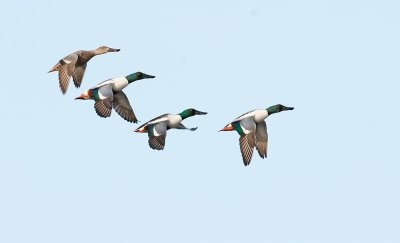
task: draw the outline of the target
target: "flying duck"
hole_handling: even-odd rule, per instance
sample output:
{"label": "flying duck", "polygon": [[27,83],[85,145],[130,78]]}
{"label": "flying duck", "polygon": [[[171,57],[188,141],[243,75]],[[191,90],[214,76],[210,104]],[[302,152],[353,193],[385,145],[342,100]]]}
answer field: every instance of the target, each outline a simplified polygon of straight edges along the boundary
{"label": "flying duck", "polygon": [[237,131],[240,136],[239,142],[242,156],[243,160],[245,166],[249,165],[251,161],[254,149],[255,146],[261,158],[266,158],[267,156],[268,139],[267,128],[265,121],[264,121],[269,115],[283,111],[289,110],[293,110],[293,107],[287,107],[281,104],[277,104],[270,107],[266,109],[259,109],[250,111],[236,118],[235,120],[228,124],[222,129],[219,131]]}
{"label": "flying duck", "polygon": [[118,77],[107,80],[101,83],[85,92],[75,99],[81,99],[86,100],[91,99],[95,101],[94,107],[97,114],[101,117],[109,117],[111,114],[112,106],[118,114],[124,119],[129,122],[137,123],[138,121],[128,99],[125,94],[122,90],[126,87],[131,83],[138,80],[150,78],[155,78],[155,76],[149,75],[141,72],[137,72],[129,75],[125,77]]}
{"label": "flying duck", "polygon": [[110,52],[119,52],[121,49],[116,49],[105,46],[102,46],[94,50],[80,50],[68,55],[59,61],[48,73],[58,71],[60,90],[64,95],[67,91],[68,87],[71,76],[73,77],[73,81],[76,87],[79,88],[82,82],[87,64],[88,61],[95,56],[98,55]]}
{"label": "flying duck", "polygon": [[185,110],[178,114],[164,114],[153,119],[147,122],[135,130],[135,132],[144,133],[148,133],[149,140],[148,141],[150,148],[157,150],[163,150],[165,146],[165,139],[167,134],[167,130],[172,129],[186,129],[191,131],[195,131],[198,127],[192,128],[188,128],[183,125],[181,121],[189,117],[196,115],[204,115],[208,112],[202,112],[192,108],[190,108]]}

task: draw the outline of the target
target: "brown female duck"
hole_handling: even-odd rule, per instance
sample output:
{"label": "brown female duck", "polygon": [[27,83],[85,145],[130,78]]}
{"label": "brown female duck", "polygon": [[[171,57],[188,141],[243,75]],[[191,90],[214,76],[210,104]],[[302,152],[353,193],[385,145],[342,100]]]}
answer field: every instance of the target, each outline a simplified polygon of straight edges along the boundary
{"label": "brown female duck", "polygon": [[83,50],[77,51],[65,57],[58,62],[49,72],[59,71],[59,82],[60,88],[63,94],[65,94],[67,90],[69,85],[69,81],[72,77],[75,85],[78,89],[80,87],[85,71],[88,61],[95,56],[110,52],[119,52],[121,49],[116,49],[105,46],[102,46],[94,50],[89,50],[87,51]]}

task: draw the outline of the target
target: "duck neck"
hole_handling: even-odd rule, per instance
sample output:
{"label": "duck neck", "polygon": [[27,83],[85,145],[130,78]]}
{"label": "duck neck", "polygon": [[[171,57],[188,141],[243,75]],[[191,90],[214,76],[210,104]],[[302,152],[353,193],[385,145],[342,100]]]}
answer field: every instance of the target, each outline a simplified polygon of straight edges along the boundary
{"label": "duck neck", "polygon": [[91,52],[93,56],[98,55],[105,54],[106,52],[100,49],[94,49],[96,50],[92,50]]}
{"label": "duck neck", "polygon": [[83,52],[79,55],[78,60],[80,62],[87,62],[96,55],[94,51],[85,51]]}

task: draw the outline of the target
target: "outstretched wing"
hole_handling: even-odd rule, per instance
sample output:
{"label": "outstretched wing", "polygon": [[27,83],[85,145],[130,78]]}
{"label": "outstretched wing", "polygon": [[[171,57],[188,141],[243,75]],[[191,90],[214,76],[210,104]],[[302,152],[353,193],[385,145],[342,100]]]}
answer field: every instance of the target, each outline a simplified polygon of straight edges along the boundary
{"label": "outstretched wing", "polygon": [[166,121],[162,121],[157,123],[147,125],[149,126],[148,133],[149,139],[148,141],[149,145],[152,149],[159,150],[163,150],[165,145],[165,140],[167,132],[167,123]]}
{"label": "outstretched wing", "polygon": [[267,157],[268,139],[267,127],[265,121],[263,121],[259,123],[256,123],[256,135],[255,133],[256,139],[256,147],[259,154],[261,158],[265,158]]}
{"label": "outstretched wing", "polygon": [[73,53],[69,55],[60,60],[59,63],[61,66],[58,74],[59,76],[59,82],[60,88],[63,94],[65,94],[67,90],[69,85],[69,81],[75,70],[75,66],[76,62],[78,59],[78,55],[77,53]]}
{"label": "outstretched wing", "polygon": [[255,143],[255,135],[256,125],[254,121],[253,116],[243,117],[242,119],[235,122],[235,126],[240,125],[237,129],[241,137],[240,136],[239,142],[242,156],[243,160],[245,166],[249,165],[251,161],[254,149]]}
{"label": "outstretched wing", "polygon": [[111,114],[113,98],[112,84],[107,84],[105,85],[100,87],[96,89],[93,89],[93,93],[95,101],[94,107],[97,114],[101,117],[109,117]]}
{"label": "outstretched wing", "polygon": [[76,66],[74,71],[73,74],[73,80],[75,87],[79,88],[82,82],[85,72],[87,65],[87,63],[82,64],[84,65]]}
{"label": "outstretched wing", "polygon": [[129,122],[137,123],[138,121],[133,110],[127,97],[124,93],[125,92],[119,91],[121,92],[114,93],[113,98],[113,106],[116,112],[124,119]]}
{"label": "outstretched wing", "polygon": [[253,131],[249,133],[240,137],[239,142],[242,156],[244,165],[246,166],[250,164],[252,157],[254,149],[255,143],[255,132]]}

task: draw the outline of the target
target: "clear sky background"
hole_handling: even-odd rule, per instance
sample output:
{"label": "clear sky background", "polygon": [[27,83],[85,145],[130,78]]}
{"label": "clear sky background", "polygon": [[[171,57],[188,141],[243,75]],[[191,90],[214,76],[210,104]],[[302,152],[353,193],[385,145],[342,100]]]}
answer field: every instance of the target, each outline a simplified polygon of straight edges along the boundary
{"label": "clear sky background", "polygon": [[[0,173],[0,242],[14,243],[163,242],[261,242],[316,242],[400,242],[400,162],[399,147],[400,18],[398,1],[315,0],[257,1],[101,1],[73,1],[1,1],[0,8],[2,90]],[[278,103],[296,108],[268,117],[269,145],[268,159],[262,160],[255,151],[251,165],[244,168],[240,154],[237,134],[216,132],[236,117],[252,109],[265,108]],[[114,111],[109,119],[98,118],[91,101],[74,101],[75,97],[96,84],[109,78],[127,75],[136,71],[141,71],[158,77],[133,83],[125,91],[141,123],[133,124],[124,121]],[[121,52],[98,56],[90,61],[82,86],[78,91],[71,83],[65,97],[59,92],[57,74],[48,72],[59,59],[76,50],[94,49],[102,45],[121,48]],[[190,107],[209,112],[207,116],[196,116],[183,121],[187,127],[199,126],[196,132],[169,130],[165,151],[154,151],[148,147],[146,135],[132,132],[141,124],[163,113],[178,113]]]}

